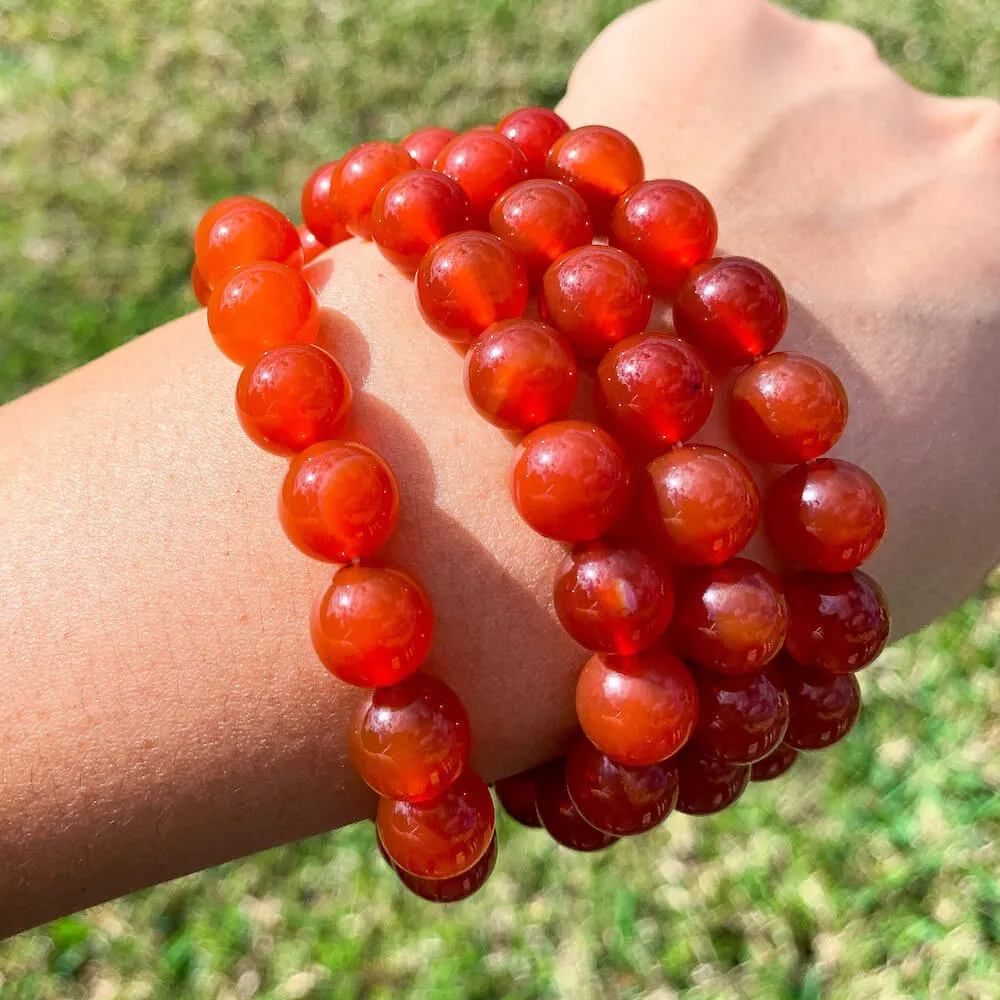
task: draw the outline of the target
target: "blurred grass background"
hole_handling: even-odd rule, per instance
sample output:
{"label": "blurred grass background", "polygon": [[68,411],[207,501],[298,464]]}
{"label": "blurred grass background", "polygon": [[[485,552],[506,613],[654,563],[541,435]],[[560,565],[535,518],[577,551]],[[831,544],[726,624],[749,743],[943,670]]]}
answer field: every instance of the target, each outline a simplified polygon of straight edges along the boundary
{"label": "blurred grass background", "polygon": [[[213,997],[223,1000],[417,996],[440,998],[804,998],[1000,998],[1000,679],[1000,583],[998,577],[962,609],[891,651],[862,679],[868,708],[851,739],[835,751],[800,762],[785,781],[751,788],[736,809],[696,824],[678,815],[642,842],[625,842],[599,858],[577,857],[507,823],[497,874],[480,897],[452,908],[432,908],[406,895],[377,861],[368,827],[320,837],[128,897],[0,944],[0,995],[3,999]],[[621,0],[282,0],[0,0],[0,401],[9,399],[192,307],[188,290],[189,234],[206,204],[233,191],[255,192],[292,211],[310,168],[365,137],[397,137],[430,120],[458,128],[494,119],[519,103],[555,103],[577,55],[598,30],[629,5]],[[796,11],[851,22],[871,33],[885,57],[915,84],[942,93],[1000,95],[1000,0],[794,0]]]}

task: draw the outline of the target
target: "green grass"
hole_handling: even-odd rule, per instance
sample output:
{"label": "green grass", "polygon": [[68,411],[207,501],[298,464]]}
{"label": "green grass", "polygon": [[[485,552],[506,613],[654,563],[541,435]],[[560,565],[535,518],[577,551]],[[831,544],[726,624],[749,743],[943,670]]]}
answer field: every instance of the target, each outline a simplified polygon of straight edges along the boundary
{"label": "green grass", "polygon": [[[863,998],[1000,996],[1000,678],[1000,578],[975,600],[892,651],[863,679],[868,710],[845,746],[799,764],[786,781],[750,790],[739,808],[696,824],[679,815],[643,842],[626,842],[596,859],[571,856],[532,833],[506,825],[499,871],[482,895],[455,908],[433,909],[404,894],[374,856],[370,829],[354,829],[279,849],[70,917],[0,945],[0,998],[276,997],[597,998],[639,997]],[[126,0],[0,0],[0,399],[11,398],[190,308],[188,235],[207,202],[237,190],[262,194],[291,211],[310,166],[367,136],[397,137],[430,119],[459,128],[490,119],[517,104],[558,100],[576,53],[627,3],[597,0],[446,3],[436,0],[130,2]],[[1000,95],[1000,1],[989,0],[800,0],[797,10],[852,21],[872,34],[885,56],[910,80],[940,93]]]}

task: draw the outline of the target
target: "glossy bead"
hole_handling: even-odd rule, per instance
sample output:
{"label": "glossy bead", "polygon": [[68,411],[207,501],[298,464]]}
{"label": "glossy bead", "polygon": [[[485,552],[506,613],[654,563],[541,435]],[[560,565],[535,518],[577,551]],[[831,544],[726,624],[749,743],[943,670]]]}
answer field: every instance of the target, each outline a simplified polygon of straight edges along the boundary
{"label": "glossy bead", "polygon": [[467,763],[471,746],[471,726],[465,709],[455,692],[440,680],[421,671],[394,685],[375,689],[358,707],[350,733],[349,750],[352,761],[360,777],[379,794],[411,802],[423,802],[438,796],[454,783]]}
{"label": "glossy bead", "polygon": [[680,654],[702,666],[723,674],[736,675],[758,671],[778,654],[784,641],[788,625],[788,613],[780,582],[775,575],[757,563],[743,558],[735,558],[722,565],[691,570],[679,579],[671,638]]}
{"label": "glossy bead", "polygon": [[773,780],[787,772],[798,758],[799,752],[785,742],[783,742],[766,757],[753,763],[750,772],[750,780],[759,782]]}
{"label": "glossy bead", "polygon": [[545,170],[547,156],[553,144],[560,136],[569,131],[569,126],[560,116],[550,109],[539,107],[524,107],[509,114],[497,124],[496,131],[508,138],[521,150],[527,160],[529,177],[541,177]]}
{"label": "glossy bead", "polygon": [[494,834],[495,816],[493,802],[488,786],[472,769],[465,768],[457,779],[438,797],[419,803],[381,797],[377,806],[376,827],[382,846],[394,864],[411,874],[423,878],[449,878],[467,871],[486,854]]}
{"label": "glossy bead", "polygon": [[250,264],[232,273],[216,286],[208,303],[207,322],[215,343],[226,356],[241,366],[245,366],[257,360],[264,352],[291,344],[313,344],[319,335],[320,317],[315,295],[300,271],[276,262],[265,261]]}
{"label": "glossy bead", "polygon": [[242,371],[236,390],[236,409],[239,422],[250,439],[260,447],[275,454],[288,455],[300,452],[318,442],[338,438],[346,425],[351,412],[352,388],[344,370],[331,355],[313,344],[294,344],[269,351]]}
{"label": "glossy bead", "polygon": [[673,585],[666,567],[658,557],[637,547],[616,545],[602,541],[582,543],[565,557],[557,572],[553,594],[555,610],[566,631],[580,644],[593,651],[628,655],[646,649],[661,636],[670,621],[674,605]]}
{"label": "glossy bead", "polygon": [[610,224],[610,242],[635,257],[645,271],[653,289],[659,294],[669,297],[674,296],[693,267],[706,261],[715,249],[718,233],[717,219],[711,204],[700,191],[681,180],[656,179],[638,185],[625,192],[614,208]]}
{"label": "glossy bead", "polygon": [[536,178],[518,183],[503,193],[494,203],[489,215],[490,229],[506,241],[522,257],[530,279],[535,282],[539,281],[551,263],[562,254],[574,248],[590,243],[593,237],[593,228],[588,209],[579,195],[566,185],[550,179]]}
{"label": "glossy bead", "polygon": [[628,463],[622,450],[610,435],[595,425],[580,421],[558,421],[541,426],[526,436],[515,451],[512,469],[511,488],[515,506],[522,517],[534,530],[547,537],[570,542],[586,541],[595,538],[613,526],[627,510],[631,496]]}
{"label": "glossy bead", "polygon": [[539,297],[539,309],[542,317],[562,332],[580,358],[594,359],[601,357],[616,343],[643,330],[649,321],[652,307],[652,297],[644,274],[634,259],[614,248],[602,245],[587,245],[571,250],[560,257],[547,269],[543,277]]}
{"label": "glossy bead", "polygon": [[506,813],[517,822],[527,827],[541,827],[541,822],[538,817],[536,803],[536,770],[533,769],[510,776],[495,783],[495,790],[498,798]]}
{"label": "glossy bead", "polygon": [[318,241],[326,246],[332,246],[349,238],[351,234],[338,216],[331,192],[331,180],[338,165],[338,161],[331,161],[320,166],[309,178],[304,185],[300,202],[301,212],[305,225]]}
{"label": "glossy bead", "polygon": [[527,160],[518,147],[506,137],[492,131],[474,131],[459,135],[443,148],[435,160],[434,168],[455,180],[469,197],[471,223],[477,228],[487,228],[491,206],[505,190],[528,176]]}
{"label": "glossy bead", "polygon": [[634,656],[622,657],[597,653],[588,661],[579,677],[576,692],[576,707],[580,725],[592,743],[619,763],[635,766],[649,765],[669,758],[684,746],[693,731],[698,715],[698,689],[692,674],[680,659],[661,644]]}
{"label": "glossy bead", "polygon": [[547,324],[527,319],[512,319],[490,325],[470,346],[465,359],[464,382],[467,395],[477,412],[492,424],[507,429],[526,432],[565,415],[574,399],[577,386],[577,366],[572,350],[560,334]]}
{"label": "glossy bead", "polygon": [[415,895],[427,901],[437,903],[449,903],[458,902],[468,898],[481,888],[492,874],[498,855],[498,846],[497,837],[495,833],[486,852],[470,869],[455,876],[444,878],[422,878],[406,872],[393,862],[386,852],[380,841],[377,841],[382,856],[404,886]]}
{"label": "glossy bead", "polygon": [[690,815],[707,815],[722,811],[739,799],[749,783],[751,768],[747,765],[732,765],[719,762],[702,756],[693,750],[685,750],[676,760],[679,783],[676,811]]}
{"label": "glossy bead", "polygon": [[347,152],[338,163],[330,179],[330,197],[335,213],[350,233],[365,240],[371,240],[371,213],[377,197],[383,186],[400,173],[416,169],[416,162],[402,147],[384,141],[365,142]]}
{"label": "glossy bead", "polygon": [[416,290],[418,305],[425,320],[437,333],[456,343],[468,343],[494,322],[522,317],[528,300],[528,281],[524,266],[517,254],[501,239],[491,234],[473,231],[465,231],[445,237],[424,256],[416,273]]}
{"label": "glossy bead", "polygon": [[201,307],[207,307],[211,294],[211,290],[202,277],[196,262],[193,262],[190,274],[190,280],[193,294]]}
{"label": "glossy bead", "polygon": [[784,289],[774,273],[762,264],[746,258],[734,256],[709,260],[692,271],[678,291],[673,308],[674,325],[678,334],[695,345],[712,365],[721,368],[743,365],[772,350],[784,334],[788,318],[788,306]]}
{"label": "glossy bead", "polygon": [[210,206],[201,217],[196,228],[193,241],[195,247],[206,239],[214,223],[231,208],[239,205],[256,206],[266,209],[275,210],[267,202],[251,196],[237,195],[224,198]]}
{"label": "glossy bead", "polygon": [[298,232],[303,253],[303,265],[307,264],[323,253],[328,247],[320,242],[315,235],[303,224],[296,227]]}
{"label": "glossy bead", "polygon": [[632,767],[618,763],[592,745],[585,737],[580,736],[571,749],[566,762],[566,785],[571,800],[580,814],[589,824],[606,833],[622,837],[646,832],[661,823],[673,809],[677,797],[678,783],[677,773],[671,762],[662,762],[640,767]]}
{"label": "glossy bead", "polygon": [[619,838],[596,828],[584,820],[570,798],[566,780],[566,760],[559,760],[537,769],[536,788],[537,812],[542,825],[552,838],[560,845],[579,852],[593,852],[613,845]]}
{"label": "glossy bead", "polygon": [[328,441],[316,444],[296,456],[291,463],[279,496],[279,519],[288,538],[302,551],[313,558],[333,562],[345,562],[372,554],[388,539],[398,520],[399,496],[395,476],[382,458],[368,448],[353,442]]}
{"label": "glossy bead", "polygon": [[545,171],[547,176],[568,184],[576,190],[588,205],[596,228],[606,227],[616,201],[627,190],[644,179],[644,165],[637,147],[627,136],[613,128],[597,125],[589,125],[566,132],[553,143],[546,160]]}
{"label": "glossy bead", "polygon": [[316,653],[325,666],[341,680],[362,687],[381,687],[398,683],[416,671],[427,658],[434,634],[434,616],[430,600],[422,585],[410,574],[397,567],[349,565],[338,570],[329,586],[314,602],[311,620],[311,636]]}
{"label": "glossy bead", "polygon": [[639,452],[650,457],[665,450],[669,446],[688,439],[702,427],[711,413],[713,402],[713,382],[707,367],[695,349],[678,337],[652,332],[628,337],[613,346],[599,362],[595,387],[598,409],[607,424]]}
{"label": "glossy bead", "polygon": [[727,561],[739,552],[754,534],[759,518],[759,492],[747,468],[730,453],[709,445],[686,445],[658,457],[647,465],[644,500],[656,539],[669,559],[688,565],[716,565]]}
{"label": "glossy bead", "polygon": [[400,144],[415,161],[420,168],[427,169],[432,169],[439,152],[458,134],[452,130],[441,127],[426,127],[414,131],[403,139]]}
{"label": "glossy bead", "polygon": [[844,572],[856,568],[874,552],[885,534],[887,523],[886,499],[879,486],[867,472],[850,462],[824,458],[789,470],[771,486],[765,498],[765,520],[770,538],[781,555],[805,568],[828,573]]}
{"label": "glossy bead", "polygon": [[854,674],[834,674],[819,668],[801,666],[785,653],[775,662],[775,668],[780,672],[788,694],[790,719],[784,742],[797,750],[819,750],[837,743],[847,735],[856,723],[861,709],[861,696],[860,687]]}
{"label": "glossy bead", "polygon": [[827,452],[839,439],[848,420],[848,401],[843,386],[831,369],[815,359],[802,354],[774,353],[758,359],[740,374],[732,388],[729,416],[732,435],[747,455],[761,462],[793,464],[817,458]]}
{"label": "glossy bead", "polygon": [[847,673],[857,671],[872,661],[884,647],[890,631],[890,617],[882,590],[872,578],[859,569],[849,573],[833,575],[805,572],[790,574],[783,581],[789,612],[789,625],[785,648],[794,660],[805,666],[819,667],[834,673]]}

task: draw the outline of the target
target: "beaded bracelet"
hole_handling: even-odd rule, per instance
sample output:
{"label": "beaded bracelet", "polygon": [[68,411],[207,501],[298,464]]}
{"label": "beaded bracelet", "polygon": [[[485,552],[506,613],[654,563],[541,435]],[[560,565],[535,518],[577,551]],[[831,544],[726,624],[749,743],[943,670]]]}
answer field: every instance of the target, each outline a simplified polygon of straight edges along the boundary
{"label": "beaded bracelet", "polygon": [[[336,359],[317,346],[320,311],[301,266],[350,235],[371,240],[413,283],[427,326],[465,350],[465,390],[476,411],[497,427],[523,435],[513,457],[509,486],[518,513],[536,532],[571,546],[556,571],[552,603],[565,631],[593,656],[582,666],[575,695],[580,729],[565,758],[496,783],[497,798],[512,817],[579,851],[594,851],[659,825],[673,809],[696,815],[716,812],[738,800],[750,780],[770,780],[789,770],[799,753],[829,746],[849,733],[861,709],[855,672],[873,660],[889,636],[884,594],[859,567],[875,551],[886,529],[886,500],[872,477],[850,462],[822,457],[839,440],[848,418],[844,387],[827,365],[798,353],[773,353],[788,323],[787,299],[778,278],[763,264],[738,256],[715,256],[718,221],[702,192],[679,180],[646,180],[640,152],[624,134],[602,125],[572,129],[551,110],[524,107],[487,130],[420,129],[399,143],[367,142],[314,172],[302,192],[302,227],[257,198],[229,198],[207,211],[196,231],[192,283],[219,349],[243,368],[235,393],[238,420],[255,444],[292,459],[279,496],[279,516],[286,535],[305,554],[340,566],[312,609],[311,636],[320,661],[341,680],[369,690],[352,724],[349,747],[358,774],[380,795],[375,819],[380,850],[408,889],[429,900],[462,900],[485,882],[496,862],[495,813],[488,787],[468,766],[472,727],[458,696],[441,681],[419,671],[433,644],[434,614],[428,593],[409,571],[374,558],[396,526],[399,502],[395,477],[380,455],[342,437],[351,408],[351,386]],[[688,442],[702,428],[714,407],[713,373],[739,370],[729,394],[729,429],[745,455],[762,464],[790,466],[761,497],[751,472],[736,456],[716,446]],[[782,578],[740,554],[761,521],[787,569]],[[567,419],[583,365],[592,371],[598,423]],[[649,329],[655,295],[671,306],[673,329]],[[525,317],[535,295],[540,320]]]}

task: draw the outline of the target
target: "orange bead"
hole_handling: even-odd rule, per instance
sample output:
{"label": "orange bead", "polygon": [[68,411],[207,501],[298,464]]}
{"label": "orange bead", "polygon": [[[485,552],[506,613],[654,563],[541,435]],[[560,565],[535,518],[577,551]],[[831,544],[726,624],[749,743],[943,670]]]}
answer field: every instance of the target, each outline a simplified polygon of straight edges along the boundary
{"label": "orange bead", "polygon": [[324,350],[312,344],[292,344],[266,353],[241,373],[236,392],[236,408],[239,422],[250,439],[260,447],[275,454],[286,455],[297,453],[317,443],[338,437],[346,425],[351,412],[352,390],[349,380],[338,362]]}
{"label": "orange bead", "polygon": [[211,294],[211,290],[202,277],[196,262],[194,262],[191,269],[190,278],[192,290],[195,297],[201,307],[207,307]]}
{"label": "orange bead", "polygon": [[691,815],[706,815],[718,812],[733,804],[742,794],[750,780],[751,766],[727,764],[706,758],[691,749],[679,754],[676,763],[679,779],[679,788],[676,811]]}
{"label": "orange bead", "polygon": [[579,722],[590,741],[615,761],[632,766],[649,765],[669,758],[684,746],[693,731],[698,715],[698,689],[692,674],[679,658],[660,644],[634,656],[627,657],[596,654],[588,661],[579,677],[576,692],[576,705]]}
{"label": "orange bead", "polygon": [[420,168],[427,169],[432,169],[439,152],[458,134],[452,130],[441,127],[426,127],[417,130],[405,137],[400,144],[415,161]]}
{"label": "orange bead", "polygon": [[197,225],[192,245],[197,246],[199,242],[206,240],[211,229],[215,222],[231,208],[242,205],[262,207],[266,209],[273,209],[268,203],[260,199],[250,196],[237,195],[225,198],[209,207],[202,216]]}
{"label": "orange bead", "polygon": [[785,773],[790,769],[799,756],[799,752],[783,741],[778,747],[764,758],[753,763],[750,770],[750,780],[759,782],[773,780]]}
{"label": "orange bead", "polygon": [[349,238],[351,234],[339,219],[331,191],[331,180],[338,165],[338,161],[331,161],[320,166],[309,178],[304,185],[300,201],[301,213],[305,224],[318,241],[326,246],[332,246]]}
{"label": "orange bead", "polygon": [[528,164],[529,176],[539,177],[544,173],[547,156],[555,140],[565,133],[569,131],[569,126],[559,115],[549,109],[540,107],[524,107],[509,114],[497,124],[496,131],[511,140],[523,152]]}
{"label": "orange bead", "polygon": [[382,140],[357,145],[340,159],[330,179],[330,199],[334,212],[350,233],[365,240],[371,240],[371,212],[377,197],[383,186],[399,174],[416,168],[416,163],[405,150],[394,144]]}
{"label": "orange bead", "polygon": [[304,224],[300,224],[297,228],[303,252],[303,265],[310,263],[325,251],[328,247],[320,242],[315,235]]}
{"label": "orange bead", "polygon": [[804,667],[784,653],[775,663],[788,692],[790,721],[784,742],[789,746],[803,751],[823,749],[840,741],[851,731],[859,716],[861,708],[860,686],[854,674],[836,674],[814,667]]}
{"label": "orange bead", "polygon": [[208,305],[207,322],[215,343],[226,356],[241,366],[245,366],[257,360],[264,352],[291,344],[313,344],[319,335],[320,321],[319,309],[314,293],[300,271],[279,263],[266,261],[247,265],[232,273],[215,287]]}
{"label": "orange bead", "polygon": [[345,562],[372,554],[388,539],[398,520],[399,496],[395,476],[381,457],[366,447],[353,442],[328,441],[319,443],[302,452],[292,460],[279,497],[279,518],[286,535],[301,551],[315,559],[333,562]]}
{"label": "orange bead", "polygon": [[362,687],[382,687],[399,683],[416,671],[427,658],[434,634],[434,616],[430,599],[421,584],[410,574],[396,566],[343,566],[314,604],[311,619],[311,636],[316,653],[325,666],[341,680]]}
{"label": "orange bead", "polygon": [[446,878],[421,878],[406,872],[393,862],[379,841],[379,848],[384,858],[405,887],[416,896],[429,902],[442,903],[449,903],[462,901],[478,891],[486,882],[494,869],[498,855],[498,845],[495,833],[486,852],[469,870],[458,875]]}
{"label": "orange bead", "polygon": [[537,769],[536,790],[537,812],[542,825],[552,838],[560,845],[579,852],[592,852],[604,849],[615,843],[620,838],[599,830],[584,820],[571,799],[567,788],[565,760],[558,760]]}
{"label": "orange bead", "polygon": [[496,782],[495,789],[498,798],[506,813],[517,822],[527,827],[541,827],[541,822],[537,816],[536,799],[536,781],[537,771],[534,769],[509,776]]}
{"label": "orange bead", "polygon": [[563,541],[576,542],[593,539],[611,528],[625,513],[631,498],[629,471],[625,455],[613,438],[595,425],[579,421],[557,421],[538,428],[523,439],[514,455],[511,489],[516,508],[524,520],[540,534]]}

